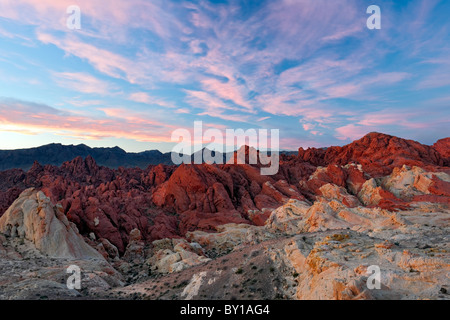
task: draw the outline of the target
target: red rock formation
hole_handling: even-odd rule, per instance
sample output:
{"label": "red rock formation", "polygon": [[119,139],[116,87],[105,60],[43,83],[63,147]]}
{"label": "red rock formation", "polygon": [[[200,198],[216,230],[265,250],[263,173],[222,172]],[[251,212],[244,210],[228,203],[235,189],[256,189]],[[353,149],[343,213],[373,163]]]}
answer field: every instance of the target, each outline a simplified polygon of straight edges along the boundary
{"label": "red rock formation", "polygon": [[[111,169],[98,166],[92,157],[80,158],[64,163],[61,167],[43,166],[36,162],[28,172],[16,169],[0,172],[0,217],[25,188],[34,187],[42,191],[55,203],[60,203],[68,219],[76,224],[83,236],[94,232],[96,238],[106,240],[123,254],[129,242],[130,232],[135,229],[139,230],[144,241],[183,237],[189,230],[215,231],[217,226],[230,223],[264,224],[272,210],[284,204],[287,200],[314,201],[317,196],[337,197],[349,208],[358,205],[359,194],[368,180],[386,175],[404,164],[421,166],[429,171],[449,171],[450,138],[442,139],[431,147],[412,141],[381,134],[373,133],[344,147],[331,147],[327,149],[300,149],[298,156],[280,155],[280,170],[276,176],[261,176],[260,165],[212,165],[150,166],[146,169]],[[365,205],[373,205],[391,210],[408,207],[408,201],[425,201],[447,203],[450,196],[449,183],[434,177],[428,188],[430,194],[420,195],[407,200],[399,198],[375,183],[361,194],[367,199]],[[328,184],[335,185],[324,194],[319,189]]]}
{"label": "red rock formation", "polygon": [[0,192],[0,218],[3,214],[9,207],[19,196],[24,190],[21,189],[16,187],[12,187],[14,188],[9,189],[5,192]]}
{"label": "red rock formation", "polygon": [[446,154],[445,149],[448,149],[448,141],[446,140],[437,144],[438,152],[434,147],[423,145],[415,141],[402,139],[397,137],[379,133],[370,133],[361,139],[342,147],[334,147],[319,149],[313,148],[306,150],[302,148],[299,149],[298,157],[302,160],[318,166],[327,166],[331,164],[345,165],[351,163],[358,163],[362,165],[365,172],[369,173],[372,177],[389,175],[394,167],[400,167],[404,165],[425,167],[426,165],[437,166],[449,166],[448,158],[443,158]]}
{"label": "red rock formation", "polygon": [[444,181],[433,175],[432,179],[432,183],[428,189],[429,192],[436,195],[450,197],[450,182]]}
{"label": "red rock formation", "polygon": [[[248,210],[262,210],[266,208],[276,208],[291,197],[299,199],[305,199],[294,186],[289,186],[286,181],[275,182],[271,177],[261,176],[258,168],[247,165],[204,165],[182,165],[172,174],[168,180],[157,187],[152,196],[153,202],[166,210],[175,212],[181,216],[180,229],[182,234],[188,231],[201,230],[214,230],[217,225],[229,223],[250,223],[248,219]],[[264,224],[261,217],[257,219],[259,224]]]}
{"label": "red rock formation", "polygon": [[440,154],[442,158],[446,159],[446,164],[443,164],[448,166],[449,165],[450,157],[450,138],[443,138],[445,139],[438,140],[433,146],[434,149]]}

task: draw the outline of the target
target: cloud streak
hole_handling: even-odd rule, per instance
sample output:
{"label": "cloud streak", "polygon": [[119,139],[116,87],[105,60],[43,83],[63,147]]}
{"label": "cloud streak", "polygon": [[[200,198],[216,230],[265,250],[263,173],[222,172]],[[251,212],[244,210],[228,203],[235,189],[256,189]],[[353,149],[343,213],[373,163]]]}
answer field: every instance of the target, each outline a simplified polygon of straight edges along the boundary
{"label": "cloud streak", "polygon": [[99,118],[93,118],[86,115],[80,115],[67,111],[58,109],[45,105],[11,99],[0,99],[0,100],[0,131],[9,131],[20,132],[26,134],[32,134],[49,133],[58,136],[69,136],[89,140],[89,139],[122,138],[148,142],[170,142],[170,132],[174,129],[173,125],[163,123],[150,119],[144,115],[139,113],[131,113],[130,110],[115,108],[106,108],[102,109],[106,116]]}
{"label": "cloud streak", "polygon": [[[113,137],[113,126],[120,127],[117,135],[141,141],[154,140],[151,136],[167,140],[169,123],[180,127],[197,120],[233,127],[247,126],[284,128],[293,141],[309,141],[315,145],[335,144],[377,129],[408,133],[416,131],[415,136],[429,137],[428,129],[437,122],[436,117],[416,115],[420,107],[435,112],[444,102],[428,105],[430,101],[443,101],[448,90],[450,41],[448,20],[444,13],[450,9],[449,3],[444,1],[417,0],[409,3],[383,3],[383,29],[375,31],[366,29],[366,6],[355,0],[334,1],[318,0],[229,1],[225,2],[200,1],[146,0],[117,1],[77,0],[82,12],[82,29],[77,31],[66,29],[66,7],[73,4],[71,0],[50,1],[0,1],[0,35],[7,45],[8,51],[0,61],[0,95],[13,96],[19,100],[40,101],[44,104],[66,108],[65,115],[49,111],[50,120],[40,117],[44,124],[40,127],[36,120],[40,113],[22,112],[22,118],[3,115],[10,130],[15,125],[24,129],[28,122],[32,132],[47,128],[56,134],[73,134],[92,127],[92,137]],[[50,122],[52,114],[73,129],[67,133],[54,121]],[[25,85],[31,76],[40,83],[39,88]],[[165,120],[157,123],[150,121],[152,117]],[[440,109],[444,114],[443,119],[448,118],[448,110]],[[159,133],[144,132],[146,127]],[[78,116],[79,125],[71,120]],[[22,98],[22,92],[30,93]]]}
{"label": "cloud streak", "polygon": [[84,73],[59,72],[61,73],[53,73],[54,78],[56,83],[61,87],[71,90],[77,91],[81,93],[92,94],[92,93],[105,95],[110,93],[115,89],[112,85],[104,81],[98,79],[89,74]]}

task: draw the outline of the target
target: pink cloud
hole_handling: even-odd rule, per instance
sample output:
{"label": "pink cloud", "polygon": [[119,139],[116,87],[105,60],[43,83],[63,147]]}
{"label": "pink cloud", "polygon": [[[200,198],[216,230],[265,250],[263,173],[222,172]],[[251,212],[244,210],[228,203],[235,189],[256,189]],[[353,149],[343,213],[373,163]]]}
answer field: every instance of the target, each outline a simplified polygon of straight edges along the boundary
{"label": "pink cloud", "polygon": [[[354,18],[357,14],[356,7],[352,5],[353,1],[333,2],[326,0],[304,0],[300,1],[290,0],[286,0],[279,2],[273,2],[269,8],[270,12],[269,16],[266,22],[270,22],[280,30],[280,33],[290,36],[302,35],[304,39],[299,39],[301,45],[309,42],[313,39],[318,39],[338,33],[345,29],[351,29],[356,25],[358,20]],[[339,19],[335,16],[339,12]],[[346,11],[341,9],[346,7]]]}
{"label": "pink cloud", "polygon": [[[170,28],[177,27],[181,27],[180,22],[173,19],[172,15],[163,9],[162,3],[157,0],[151,1],[139,0],[117,1],[110,1],[107,6],[103,1],[89,0],[78,0],[75,2],[72,0],[43,0],[39,1],[29,0],[23,0],[19,1],[2,1],[1,5],[0,16],[18,21],[30,25],[43,26],[47,29],[59,30],[69,32],[66,26],[66,22],[68,15],[65,10],[72,5],[80,6],[82,17],[89,17],[94,28],[96,37],[113,39],[117,41],[121,39],[126,41],[126,31],[123,27],[143,28],[154,31],[161,36],[168,36]],[[81,28],[80,33],[88,34]]]}
{"label": "pink cloud", "polygon": [[[263,111],[276,115],[297,116],[302,117],[302,121],[321,123],[321,124],[326,123],[334,122],[334,115],[338,112],[326,106],[315,99],[304,97],[300,94],[293,92],[285,95],[277,94],[279,95],[263,95],[258,97],[258,101],[262,104]],[[290,102],[293,100],[298,100],[294,103]]]}
{"label": "pink cloud", "polygon": [[330,35],[328,35],[322,38],[323,41],[336,41],[350,36],[355,35],[363,30],[364,27],[361,25],[357,25],[352,28],[350,28],[346,30],[342,30]]}
{"label": "pink cloud", "polygon": [[381,73],[373,77],[369,77],[364,81],[364,85],[377,84],[385,85],[397,83],[405,80],[411,78],[412,75],[410,73],[402,72],[390,72],[386,73]]}
{"label": "pink cloud", "polygon": [[186,101],[192,105],[198,107],[206,109],[223,110],[233,110],[234,108],[229,106],[219,99],[206,92],[200,91],[189,90],[185,90],[186,94],[187,94]]}
{"label": "pink cloud", "polygon": [[25,134],[31,134],[48,133],[60,136],[68,136],[86,139],[100,139],[112,137],[117,138],[124,138],[138,141],[155,142],[170,142],[171,132],[174,128],[174,126],[156,121],[149,118],[142,114],[133,113],[129,110],[117,109],[103,109],[107,117],[99,118],[91,117],[85,114],[81,115],[53,108],[48,106],[14,100],[4,100],[0,102],[0,131],[7,131],[22,132]]}
{"label": "pink cloud", "polygon": [[181,109],[177,109],[175,112],[175,113],[182,114],[189,114],[190,112],[188,109],[184,108],[179,108]]}
{"label": "pink cloud", "polygon": [[[38,40],[45,44],[52,44],[63,50],[66,54],[74,56],[86,61],[101,73],[114,78],[125,80],[132,84],[138,84],[148,88],[154,88],[155,81],[165,81],[175,83],[180,83],[191,82],[199,77],[195,70],[201,67],[192,64],[190,56],[169,51],[164,54],[158,54],[145,49],[138,53],[135,58],[128,58],[121,55],[84,42],[72,35],[63,38],[59,38],[50,34],[38,31],[37,36]],[[153,76],[158,73],[158,77]]]}
{"label": "pink cloud", "polygon": [[349,139],[353,141],[359,139],[368,133],[372,132],[368,127],[353,125],[355,124],[350,124],[336,129],[337,134],[336,137],[341,140],[347,140]]}
{"label": "pink cloud", "polygon": [[162,99],[150,96],[150,95],[145,92],[136,92],[129,95],[129,100],[141,103],[148,104],[154,104],[165,107],[170,108],[175,108],[176,106]]}
{"label": "pink cloud", "polygon": [[386,125],[394,125],[408,128],[413,129],[418,129],[423,128],[428,126],[428,124],[417,121],[413,121],[413,119],[423,117],[423,111],[419,112],[394,112],[390,110],[383,110],[378,112],[365,114],[362,118],[358,123],[359,125],[371,127],[375,128],[375,127],[379,128]]}
{"label": "pink cloud", "polygon": [[324,90],[328,98],[341,98],[350,96],[359,92],[360,88],[358,85],[352,84],[344,84],[346,85],[341,85],[329,87]]}
{"label": "pink cloud", "polygon": [[61,87],[68,89],[77,91],[82,93],[86,93],[109,94],[113,90],[113,86],[107,82],[98,79],[93,76],[86,73],[76,73],[64,72],[56,73],[56,71],[53,75],[57,84]]}
{"label": "pink cloud", "polygon": [[197,108],[201,108],[205,111],[197,114],[200,116],[208,116],[217,118],[229,121],[246,122],[248,121],[248,116],[243,115],[239,114],[229,114],[224,112],[231,110],[235,111],[240,109],[228,105],[218,98],[206,92],[201,91],[185,90],[187,94],[185,101],[191,105]]}
{"label": "pink cloud", "polygon": [[135,71],[136,67],[133,62],[119,55],[79,41],[74,38],[59,39],[49,34],[39,32],[37,36],[40,41],[46,44],[51,44],[55,45],[63,50],[67,53],[88,61],[99,71],[115,78],[127,78],[129,79],[132,83],[137,76]]}
{"label": "pink cloud", "polygon": [[450,68],[447,67],[447,69],[445,72],[439,71],[441,72],[436,72],[426,77],[417,84],[416,88],[421,90],[426,89],[441,88],[450,86],[450,78],[449,76]]}
{"label": "pink cloud", "polygon": [[[362,115],[359,117],[354,117],[353,121],[355,122],[336,129],[336,137],[341,140],[348,140],[346,139],[354,140],[358,139],[370,132],[376,131],[381,132],[390,132],[398,130],[404,132],[404,128],[412,132],[416,132],[420,129],[430,129],[430,122],[429,118],[426,122],[420,120],[428,114],[423,110],[414,111],[410,110],[403,112],[396,112],[387,109]],[[433,123],[437,125],[442,125],[442,121],[436,119]]]}
{"label": "pink cloud", "polygon": [[303,128],[305,131],[309,131],[315,128],[315,125],[310,123],[305,123],[303,124]]}
{"label": "pink cloud", "polygon": [[131,94],[130,93],[129,99],[136,102],[145,103],[149,103],[151,102],[151,98],[150,97],[147,93],[143,92],[136,92]]}
{"label": "pink cloud", "polygon": [[229,121],[240,122],[248,122],[248,117],[243,117],[242,115],[234,114],[226,114],[222,112],[215,110],[207,110],[203,112],[198,114],[200,116],[208,116],[225,120]]}
{"label": "pink cloud", "polygon": [[302,138],[280,138],[280,145],[282,150],[297,150],[301,147],[304,148],[316,147],[317,148],[322,147],[324,146],[320,143],[314,140]]}
{"label": "pink cloud", "polygon": [[236,84],[236,82],[232,79],[225,83],[213,78],[209,78],[201,81],[205,90],[215,93],[217,96],[225,100],[231,100],[236,104],[245,108],[249,111],[253,109],[249,102],[243,97],[242,91],[242,87]]}

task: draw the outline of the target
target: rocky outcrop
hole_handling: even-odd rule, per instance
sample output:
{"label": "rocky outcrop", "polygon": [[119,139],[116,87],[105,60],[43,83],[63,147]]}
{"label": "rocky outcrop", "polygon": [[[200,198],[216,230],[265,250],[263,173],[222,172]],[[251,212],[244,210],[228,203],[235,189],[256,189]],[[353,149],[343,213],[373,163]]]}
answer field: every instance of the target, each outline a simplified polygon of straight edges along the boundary
{"label": "rocky outcrop", "polygon": [[363,138],[343,147],[334,147],[319,149],[313,148],[306,150],[300,147],[298,157],[302,160],[318,166],[327,166],[331,164],[345,165],[351,163],[357,163],[361,164],[364,170],[372,176],[384,176],[390,174],[394,167],[400,167],[404,165],[424,167],[428,165],[435,166],[449,166],[448,158],[445,157],[446,152],[441,150],[449,147],[446,141],[441,142],[436,145],[437,149],[431,146],[427,146],[411,140],[407,140],[384,134],[374,132],[363,137]]}
{"label": "rocky outcrop", "polygon": [[148,259],[146,263],[151,271],[151,272],[162,273],[170,273],[179,272],[187,268],[201,264],[210,261],[210,259],[204,256],[204,253],[201,247],[198,243],[190,243],[183,239],[161,239],[153,242],[154,249],[153,250],[153,255]]}
{"label": "rocky outcrop", "polygon": [[434,149],[440,154],[443,159],[446,159],[447,163],[447,166],[450,160],[450,137],[446,137],[448,138],[441,139],[436,142],[433,146]]}
{"label": "rocky outcrop", "polygon": [[335,199],[339,201],[343,204],[348,207],[355,207],[361,204],[360,203],[358,199],[358,198],[354,196],[349,194],[345,188],[332,184],[326,184],[319,188],[320,193],[319,194],[325,198],[327,200],[331,200]]}
{"label": "rocky outcrop", "polygon": [[13,238],[17,237],[29,241],[42,253],[55,258],[78,259],[104,259],[100,254],[86,243],[80,235],[75,225],[69,221],[64,214],[61,206],[54,206],[43,192],[32,189],[28,189],[22,193],[19,197],[0,219],[0,232],[6,236]]}
{"label": "rocky outcrop", "polygon": [[261,176],[258,169],[249,165],[225,165],[221,166],[207,165],[183,165],[175,170],[168,180],[157,187],[152,196],[153,203],[166,210],[178,213],[181,218],[180,233],[184,234],[189,231],[200,230],[214,230],[216,226],[229,223],[235,223],[239,224],[252,222],[262,226],[268,217],[267,210],[272,210],[285,202],[290,198],[305,199],[295,186],[289,184],[284,180],[275,181],[272,177]]}
{"label": "rocky outcrop", "polygon": [[216,226],[216,233],[209,233],[201,231],[187,232],[186,238],[199,244],[208,251],[208,255],[213,256],[226,254],[233,250],[242,246],[256,244],[275,237],[262,227],[252,226],[245,224],[225,224],[227,225]]}
{"label": "rocky outcrop", "polygon": [[[272,255],[273,259],[278,262],[279,267],[287,266],[295,270],[295,299],[329,299],[333,300],[350,299],[428,299],[445,298],[449,286],[448,273],[450,269],[449,243],[448,239],[450,210],[447,203],[413,202],[407,211],[398,210],[394,212],[376,207],[365,207],[361,206],[350,208],[336,198],[332,200],[323,198],[312,205],[295,200],[291,201],[274,211],[266,224],[268,230],[294,236],[281,248],[275,250]],[[400,197],[409,197],[420,191],[410,182],[430,174],[420,168],[404,168],[384,178],[384,187],[389,188]],[[384,190],[373,180],[368,180],[360,192],[373,195],[367,198],[362,197],[362,202],[373,201],[382,201]],[[373,289],[368,282],[375,269],[380,271],[380,289]],[[293,281],[292,277],[286,274],[286,281]],[[438,174],[441,178],[446,179],[446,175]]]}
{"label": "rocky outcrop", "polygon": [[[394,214],[385,210],[366,209],[367,219],[360,221],[361,227],[354,226],[349,231],[350,217],[343,218],[344,223],[338,228],[332,230],[309,232],[292,232],[293,236],[282,236],[276,232],[271,233],[276,237],[257,242],[247,242],[243,245],[238,245],[228,254],[185,269],[181,273],[167,274],[122,288],[119,293],[125,293],[125,297],[138,297],[154,299],[278,299],[354,300],[380,299],[384,300],[395,299],[415,300],[420,299],[449,299],[448,291],[450,287],[448,276],[450,269],[448,208],[442,208],[433,212],[426,212],[422,210],[402,211]],[[214,234],[199,233],[197,239],[203,239],[212,243],[218,240]],[[292,209],[300,207],[302,202],[294,199],[290,205]],[[112,289],[116,297],[124,297],[117,294],[119,289]],[[239,243],[244,237],[236,236],[235,240]],[[224,229],[235,229],[240,226],[230,226]],[[325,216],[321,209],[315,214]],[[146,288],[154,288],[150,292]]]}
{"label": "rocky outcrop", "polygon": [[396,213],[386,210],[378,208],[355,207],[350,208],[337,200],[328,201],[323,198],[312,205],[296,200],[290,200],[286,205],[282,206],[274,211],[266,223],[266,227],[273,232],[280,232],[284,234],[291,234],[307,233],[321,231],[343,229],[366,230],[373,230],[379,228],[389,228],[396,229],[403,225],[403,219]]}
{"label": "rocky outcrop", "polygon": [[[410,250],[404,249],[390,241],[384,241],[349,231],[342,232],[332,234],[293,238],[276,256],[294,269],[296,274],[296,289],[295,298],[302,300],[355,300],[381,299],[387,300],[408,299],[435,299],[448,289],[449,282],[447,274],[450,270],[450,261],[447,253],[434,256],[429,251],[415,248]],[[379,286],[374,288],[375,278],[369,279],[375,272],[379,272]]]}
{"label": "rocky outcrop", "polygon": [[130,232],[129,241],[125,253],[123,256],[123,260],[137,264],[143,263],[145,259],[145,244],[141,236],[139,229],[134,229]]}
{"label": "rocky outcrop", "polygon": [[377,207],[381,208],[395,211],[401,209],[403,210],[408,208],[409,206],[408,202],[396,197],[393,193],[385,189],[379,184],[378,180],[372,178],[364,183],[361,189],[358,194],[358,197],[362,203],[366,206],[373,207]]}
{"label": "rocky outcrop", "polygon": [[[0,234],[0,300],[41,300],[78,299],[89,296],[94,297],[114,288],[124,286],[123,276],[118,272],[104,259],[80,259],[51,257],[38,250],[32,242],[24,239],[8,237]],[[69,266],[77,266],[80,271],[81,289],[72,289],[67,286],[67,282],[73,273],[68,271]]]}
{"label": "rocky outcrop", "polygon": [[383,187],[392,193],[397,197],[406,200],[411,200],[414,196],[435,194],[433,195],[448,197],[450,196],[450,175],[444,172],[430,172],[418,167],[412,167],[404,166],[401,168],[395,168],[392,174],[384,178],[381,183]]}

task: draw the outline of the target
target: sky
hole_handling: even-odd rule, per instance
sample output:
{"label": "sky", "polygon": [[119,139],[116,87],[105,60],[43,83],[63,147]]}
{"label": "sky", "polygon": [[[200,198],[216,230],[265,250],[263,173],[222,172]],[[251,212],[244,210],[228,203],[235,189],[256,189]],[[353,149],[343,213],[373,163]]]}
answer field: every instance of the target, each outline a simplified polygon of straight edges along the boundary
{"label": "sky", "polygon": [[[181,127],[193,131],[194,121],[202,121],[204,128],[227,129],[279,129],[281,150],[295,150],[301,147],[322,147],[347,144],[373,131],[385,133],[429,144],[450,135],[450,1],[422,0],[403,1],[367,0],[226,0],[216,1],[150,0],[0,0],[0,150],[34,147],[50,143],[85,144],[94,147],[119,147],[130,152],[158,149],[166,153],[174,147],[170,134]],[[381,29],[368,29],[366,22],[370,15],[366,12],[369,5],[378,5],[381,10]],[[81,12],[81,29],[69,29],[67,7],[77,5]]]}

